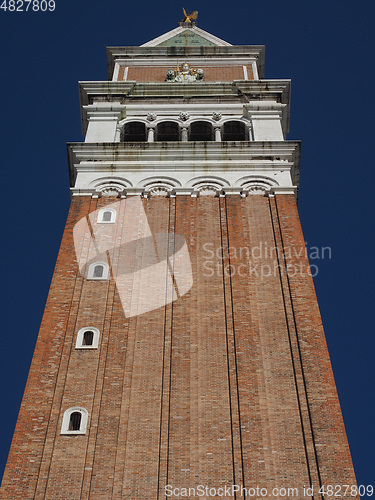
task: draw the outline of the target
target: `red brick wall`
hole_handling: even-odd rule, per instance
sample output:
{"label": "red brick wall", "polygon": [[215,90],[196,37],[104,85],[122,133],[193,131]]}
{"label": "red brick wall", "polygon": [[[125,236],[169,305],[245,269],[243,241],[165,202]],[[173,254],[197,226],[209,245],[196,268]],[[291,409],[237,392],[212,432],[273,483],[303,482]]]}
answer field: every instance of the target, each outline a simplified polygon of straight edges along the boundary
{"label": "red brick wall", "polygon": [[[61,399],[67,363],[71,349],[75,318],[79,304],[79,288],[82,284],[77,276],[77,268],[72,238],[72,229],[77,220],[95,208],[96,202],[88,198],[74,198],[70,211],[55,269],[32,363],[5,472],[1,494],[3,499],[18,498],[42,498],[36,495],[37,482],[45,484],[49,476],[50,454],[51,444],[58,435],[56,421],[61,412]],[[86,440],[86,437],[77,443],[79,447]],[[79,473],[83,473],[82,468]]]}
{"label": "red brick wall", "polygon": [[[246,198],[228,197],[225,204],[225,216],[227,220],[227,239],[230,250],[228,261],[234,271],[230,284],[233,307],[233,334],[236,346],[238,390],[242,445],[244,482],[246,486],[270,484],[270,477],[275,486],[287,483],[302,489],[304,484],[309,484],[308,472],[301,429],[289,341],[279,274],[274,268],[277,263],[276,255],[265,250],[274,248],[274,234],[268,199],[262,196],[250,196]],[[250,254],[253,269],[249,270],[249,257],[243,249],[258,249],[259,253]]]}
{"label": "red brick wall", "polygon": [[[302,486],[310,484],[355,484],[355,479],[312,280],[307,273],[308,260],[301,250],[304,244],[294,197],[285,194],[270,198],[255,195],[245,198],[230,196],[224,198],[179,196],[175,198],[153,197],[142,202],[152,233],[176,233],[184,236],[188,245],[193,275],[193,285],[189,292],[164,307],[126,319],[114,280],[102,282],[87,281],[79,274],[72,235],[73,224],[89,213],[118,199],[74,197],[64,234],[1,490],[2,499],[104,499],[124,497],[137,500],[163,498],[166,483],[178,487],[193,487],[199,484],[217,488],[223,485],[242,484],[246,487]],[[138,235],[141,241],[146,230],[138,209],[126,200],[121,200],[116,227],[117,248],[109,252],[114,270],[119,262],[119,248],[126,232],[123,222],[127,210],[138,224]],[[60,435],[62,413],[71,406],[84,406],[89,412],[87,435]],[[97,326],[101,333],[99,350],[75,350],[77,331],[84,326]],[[174,283],[168,278],[162,284],[151,279],[146,286],[159,294],[171,295]],[[303,274],[286,274],[285,264],[302,264]],[[135,300],[142,300],[142,291],[134,281],[128,290]],[[136,249],[142,260],[148,258],[140,242]],[[84,244],[78,253],[84,257],[90,249]],[[296,252],[287,252],[286,263],[283,251],[294,247]]]}
{"label": "red brick wall", "polygon": [[322,484],[355,484],[355,476],[352,468],[350,454],[333,375],[319,310],[312,278],[305,271],[302,275],[294,270],[301,268],[307,269],[308,261],[304,251],[305,244],[294,197],[285,195],[276,197],[273,209],[278,221],[279,229],[284,247],[296,249],[286,259],[286,264],[293,267],[287,282],[289,299],[293,316],[294,326],[297,333],[296,357],[301,368],[303,377],[303,386],[300,391],[305,393],[304,397],[308,404],[310,421],[310,430],[308,434],[315,445],[315,459],[319,464],[319,473]]}
{"label": "red brick wall", "polygon": [[252,66],[247,66],[248,80],[252,80],[254,79],[253,68]]}
{"label": "red brick wall", "polygon": [[125,70],[125,66],[120,66],[119,69],[118,76],[117,80],[119,81],[123,81],[124,79]]}
{"label": "red brick wall", "polygon": [[[126,80],[142,82],[163,82],[165,81],[167,70],[171,68],[164,66],[162,67],[156,67],[152,66],[142,67],[136,66],[138,67],[129,67],[127,78]],[[243,66],[239,66],[215,67],[211,66],[209,67],[202,67],[204,70],[204,81],[223,81],[244,80]],[[248,78],[249,80],[253,79],[252,66],[247,66],[248,74]],[[121,81],[124,77],[124,70],[118,74]]]}

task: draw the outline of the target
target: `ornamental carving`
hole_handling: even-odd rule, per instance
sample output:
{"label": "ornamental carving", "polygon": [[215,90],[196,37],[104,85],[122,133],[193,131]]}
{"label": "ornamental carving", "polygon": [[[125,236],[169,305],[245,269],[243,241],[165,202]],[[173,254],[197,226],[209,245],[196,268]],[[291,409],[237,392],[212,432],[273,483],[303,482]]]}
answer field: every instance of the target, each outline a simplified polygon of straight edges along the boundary
{"label": "ornamental carving", "polygon": [[164,186],[159,186],[157,187],[152,187],[149,191],[150,195],[153,196],[168,196],[171,190]]}
{"label": "ornamental carving", "polygon": [[154,113],[150,112],[149,114],[148,112],[146,119],[147,117],[147,120],[151,122],[151,121],[155,121],[157,117],[156,113]]}
{"label": "ornamental carving", "polygon": [[254,186],[248,189],[248,194],[252,195],[256,194],[260,194],[264,195],[268,190],[266,187],[262,186]]}
{"label": "ornamental carving", "polygon": [[213,116],[212,114],[213,120],[218,121],[221,119],[222,115],[220,112],[213,112]]}
{"label": "ornamental carving", "polygon": [[199,189],[199,194],[202,195],[215,196],[217,195],[219,191],[216,187],[217,186],[209,185],[205,185]]}
{"label": "ornamental carving", "polygon": [[179,117],[182,121],[186,121],[190,118],[190,114],[187,112],[180,112]]}
{"label": "ornamental carving", "polygon": [[101,196],[110,197],[120,197],[123,192],[124,194],[125,186],[122,185],[118,183],[105,183],[107,184],[102,184],[96,187],[96,193],[100,193]]}
{"label": "ornamental carving", "polygon": [[166,79],[165,81],[169,82],[173,82],[186,83],[204,81],[204,71],[200,68],[196,69],[192,69],[190,65],[185,61],[176,71],[170,68],[167,72]]}
{"label": "ornamental carving", "polygon": [[255,194],[261,194],[263,195],[269,191],[273,187],[278,184],[272,179],[259,177],[259,178],[254,177],[251,179],[249,179],[241,184],[241,186],[245,193],[250,195]]}
{"label": "ornamental carving", "polygon": [[121,192],[120,188],[108,187],[101,190],[102,196],[105,196],[118,197]]}

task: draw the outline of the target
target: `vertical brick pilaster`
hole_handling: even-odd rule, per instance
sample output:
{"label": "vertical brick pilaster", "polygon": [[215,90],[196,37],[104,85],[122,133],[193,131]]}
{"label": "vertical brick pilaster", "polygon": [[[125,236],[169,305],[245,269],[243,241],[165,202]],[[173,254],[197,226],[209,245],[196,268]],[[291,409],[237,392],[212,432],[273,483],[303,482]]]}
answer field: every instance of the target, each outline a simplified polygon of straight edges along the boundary
{"label": "vertical brick pilaster", "polygon": [[276,195],[276,207],[284,249],[289,249],[286,253],[286,264],[289,268],[288,277],[290,293],[305,385],[308,405],[321,481],[323,485],[332,484],[338,485],[347,484],[356,484],[354,472],[332,370],[312,278],[295,200],[292,195]]}
{"label": "vertical brick pilaster", "polygon": [[71,324],[75,317],[80,294],[81,286],[72,235],[74,225],[79,218],[84,216],[90,211],[91,199],[74,197],[72,201],[55,268],[36,346],[14,435],[2,484],[2,495],[6,498],[43,498],[49,471],[51,451],[57,427],[54,402],[59,401],[60,395],[59,381],[63,375],[66,356],[69,356],[71,341]]}

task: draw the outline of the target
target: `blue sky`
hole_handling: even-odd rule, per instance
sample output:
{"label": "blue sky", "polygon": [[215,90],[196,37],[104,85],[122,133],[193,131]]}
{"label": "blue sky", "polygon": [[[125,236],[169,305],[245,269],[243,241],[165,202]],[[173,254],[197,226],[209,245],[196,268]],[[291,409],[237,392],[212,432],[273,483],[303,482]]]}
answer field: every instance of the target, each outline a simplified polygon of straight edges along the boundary
{"label": "blue sky", "polygon": [[198,26],[233,44],[266,44],[266,78],[292,78],[292,93],[290,139],[302,139],[301,174],[299,206],[305,237],[309,246],[331,246],[333,258],[320,260],[315,283],[355,468],[359,485],[375,484],[374,462],[375,438],[374,368],[375,330],[373,325],[374,297],[374,190],[373,143],[375,110],[372,92],[374,40],[373,29],[373,4],[369,2],[316,2],[286,1],[250,2],[241,0],[236,3],[196,1],[180,5],[170,1],[123,2],[88,0],[56,0],[55,12],[0,12],[1,62],[1,173],[3,209],[2,228],[4,324],[1,333],[0,368],[1,413],[0,475],[4,467],[69,205],[69,187],[66,142],[82,140],[77,80],[107,80],[105,46],[110,45],[139,45],[175,27],[182,16],[182,8],[199,11]]}

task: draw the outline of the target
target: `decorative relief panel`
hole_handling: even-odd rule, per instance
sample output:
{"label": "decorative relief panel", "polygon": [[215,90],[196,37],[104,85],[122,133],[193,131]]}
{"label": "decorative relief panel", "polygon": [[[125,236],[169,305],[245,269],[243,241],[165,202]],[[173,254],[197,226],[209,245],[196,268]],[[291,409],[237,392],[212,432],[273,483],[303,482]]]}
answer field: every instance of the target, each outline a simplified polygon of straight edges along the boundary
{"label": "decorative relief panel", "polygon": [[167,196],[169,195],[171,191],[170,188],[169,188],[165,186],[154,186],[156,187],[152,187],[149,191],[150,196]]}
{"label": "decorative relief panel", "polygon": [[120,189],[122,188],[111,186],[110,186],[100,189],[102,196],[114,196],[118,197],[124,189]]}
{"label": "decorative relief panel", "polygon": [[220,192],[221,188],[216,187],[218,186],[207,184],[204,185],[198,188],[199,194],[202,195],[212,195],[216,196]]}
{"label": "decorative relief panel", "polygon": [[182,121],[186,121],[190,118],[190,114],[187,112],[180,112],[179,117]]}
{"label": "decorative relief panel", "polygon": [[193,189],[199,193],[199,195],[217,195],[221,192],[224,187],[228,186],[228,183],[223,179],[209,177],[207,178],[200,178],[190,181],[191,185],[192,185]]}
{"label": "decorative relief panel", "polygon": [[260,177],[254,176],[247,179],[241,183],[241,188],[249,194],[263,194],[269,191],[273,187],[277,186],[277,182],[272,179],[265,177]]}
{"label": "decorative relief panel", "polygon": [[173,196],[180,195],[203,196],[207,195],[214,196],[238,195],[243,196],[258,194],[262,195],[275,192],[280,193],[294,193],[296,189],[283,171],[269,176],[260,174],[248,175],[238,178],[234,171],[228,172],[226,176],[205,175],[187,176],[185,172],[181,171],[178,165],[174,165],[175,176],[159,175],[143,178],[141,171],[133,176],[131,180],[119,176],[113,177],[105,177],[94,180],[86,187],[72,188],[72,195],[90,195],[94,197],[114,197],[121,198],[133,195],[148,197],[153,196]]}
{"label": "decorative relief panel", "polygon": [[248,194],[263,194],[269,191],[270,187],[268,187],[260,185],[253,185],[246,190]]}
{"label": "decorative relief panel", "polygon": [[180,183],[176,180],[172,178],[166,178],[152,178],[146,179],[140,183],[140,187],[142,187],[146,196],[169,196],[175,187],[180,187]]}
{"label": "decorative relief panel", "polygon": [[131,187],[130,182],[125,180],[126,179],[122,179],[110,180],[105,178],[96,181],[93,187],[94,191],[93,196],[96,197],[104,196],[105,197],[120,197],[125,195],[125,190]]}
{"label": "decorative relief panel", "polygon": [[165,82],[177,82],[181,83],[198,82],[204,80],[204,70],[200,68],[196,69],[192,69],[190,65],[185,61],[176,71],[170,68],[167,72]]}

